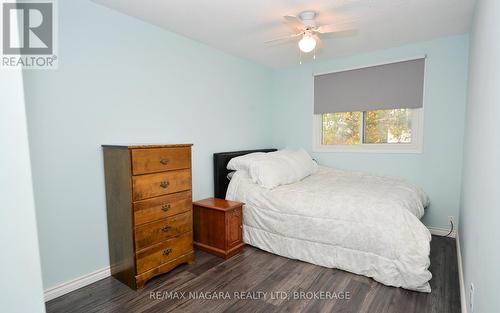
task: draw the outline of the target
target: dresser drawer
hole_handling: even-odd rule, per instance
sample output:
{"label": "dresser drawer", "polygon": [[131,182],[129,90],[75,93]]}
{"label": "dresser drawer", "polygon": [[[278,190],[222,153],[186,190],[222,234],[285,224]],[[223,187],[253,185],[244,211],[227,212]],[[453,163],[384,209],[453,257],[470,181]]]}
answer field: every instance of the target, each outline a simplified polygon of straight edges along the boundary
{"label": "dresser drawer", "polygon": [[178,193],[135,202],[134,203],[134,223],[136,226],[161,219],[191,210],[192,208],[192,195],[190,190]]}
{"label": "dresser drawer", "polygon": [[132,161],[132,169],[133,175],[151,173],[170,170],[191,168],[191,151],[190,147],[181,147],[177,148],[163,148],[141,149],[131,149]]}
{"label": "dresser drawer", "polygon": [[136,254],[137,265],[137,274],[139,274],[168,262],[193,250],[192,232],[190,232],[168,240],[141,251]]}
{"label": "dresser drawer", "polygon": [[136,176],[132,176],[133,190],[133,199],[134,201],[182,191],[191,190],[191,169],[185,169],[183,170],[179,170]]}
{"label": "dresser drawer", "polygon": [[175,236],[188,232],[192,232],[192,212],[191,211],[180,214],[161,220],[136,227],[135,232],[135,238],[136,250],[138,251],[154,244],[158,243]]}

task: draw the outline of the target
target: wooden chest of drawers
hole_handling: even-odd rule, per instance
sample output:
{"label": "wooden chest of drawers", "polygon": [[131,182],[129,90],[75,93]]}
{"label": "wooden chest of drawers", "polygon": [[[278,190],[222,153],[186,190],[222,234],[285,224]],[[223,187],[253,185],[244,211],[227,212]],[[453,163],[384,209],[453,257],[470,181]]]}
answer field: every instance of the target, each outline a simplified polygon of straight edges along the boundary
{"label": "wooden chest of drawers", "polygon": [[116,278],[133,289],[142,288],[148,279],[171,270],[182,263],[190,263],[194,261],[193,240],[193,224],[191,182],[191,144],[184,145],[124,146],[103,146],[106,187],[109,250],[110,254],[111,274]]}

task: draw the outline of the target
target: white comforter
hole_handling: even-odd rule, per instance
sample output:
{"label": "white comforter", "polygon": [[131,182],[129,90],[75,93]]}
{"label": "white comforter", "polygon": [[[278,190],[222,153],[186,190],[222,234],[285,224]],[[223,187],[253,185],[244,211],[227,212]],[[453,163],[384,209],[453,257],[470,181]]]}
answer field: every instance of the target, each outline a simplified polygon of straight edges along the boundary
{"label": "white comforter", "polygon": [[430,292],[430,286],[428,282],[432,276],[428,270],[431,234],[419,219],[424,215],[424,207],[428,205],[428,198],[420,189],[400,179],[320,167],[316,173],[296,183],[280,186],[271,190],[263,188],[251,182],[246,172],[238,171],[233,176],[227,192],[227,199],[245,202],[244,217],[244,242],[273,253],[327,267],[337,268],[370,277],[384,284],[424,292]]}

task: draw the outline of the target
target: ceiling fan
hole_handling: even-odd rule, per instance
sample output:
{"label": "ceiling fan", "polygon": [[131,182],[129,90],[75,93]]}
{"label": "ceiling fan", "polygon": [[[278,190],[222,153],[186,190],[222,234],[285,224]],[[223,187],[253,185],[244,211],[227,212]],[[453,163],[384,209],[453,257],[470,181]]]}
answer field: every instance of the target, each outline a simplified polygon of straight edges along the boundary
{"label": "ceiling fan", "polygon": [[312,11],[303,11],[297,16],[290,15],[284,16],[285,21],[295,29],[297,33],[287,36],[277,38],[264,42],[266,44],[271,44],[289,41],[302,37],[298,42],[299,49],[304,53],[308,53],[315,50],[316,46],[321,43],[321,38],[327,38],[347,36],[351,36],[357,33],[357,29],[346,28],[342,28],[341,25],[327,25],[321,26],[317,25],[315,20],[319,13]]}

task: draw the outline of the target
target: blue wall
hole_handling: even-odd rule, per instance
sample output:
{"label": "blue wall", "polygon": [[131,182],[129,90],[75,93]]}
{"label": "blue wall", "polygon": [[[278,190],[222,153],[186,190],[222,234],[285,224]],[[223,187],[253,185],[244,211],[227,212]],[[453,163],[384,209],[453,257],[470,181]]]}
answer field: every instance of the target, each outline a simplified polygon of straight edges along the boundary
{"label": "blue wall", "polygon": [[2,251],[0,259],[0,276],[3,280],[0,295],[0,311],[4,313],[32,313],[45,312],[43,297],[42,278],[36,222],[29,148],[25,106],[23,91],[23,80],[21,70],[0,69],[0,145],[2,149],[0,156],[0,195],[2,202],[0,209],[0,244]]}
{"label": "blue wall", "polygon": [[59,69],[51,71],[25,71],[27,106],[44,285],[47,288],[108,266],[108,251],[104,183],[101,144],[118,143],[193,143],[193,191],[195,200],[212,195],[212,152],[269,146],[268,118],[270,74],[268,69],[242,60],[85,0],[59,2]]}
{"label": "blue wall", "polygon": [[499,223],[500,219],[499,199],[500,183],[500,138],[499,134],[500,116],[500,42],[498,36],[500,25],[500,2],[496,0],[480,0],[477,4],[471,36],[470,68],[464,153],[464,174],[459,234],[464,271],[466,298],[469,305],[469,295],[471,282],[475,285],[474,300],[474,312],[487,313],[500,312],[499,284],[500,272],[500,253],[499,249],[500,231]]}
{"label": "blue wall", "polygon": [[312,62],[285,70],[275,72],[273,90],[273,143],[279,147],[302,147],[312,150],[312,119],[313,79],[312,74],[387,62],[420,56],[427,54],[424,103],[424,152],[420,154],[331,153],[313,153],[314,157],[322,164],[346,169],[372,172],[403,177],[423,187],[430,197],[432,203],[423,220],[428,226],[448,228],[448,216],[458,217],[461,182],[463,129],[466,93],[468,46],[468,37],[464,35],[415,44],[324,62]]}

